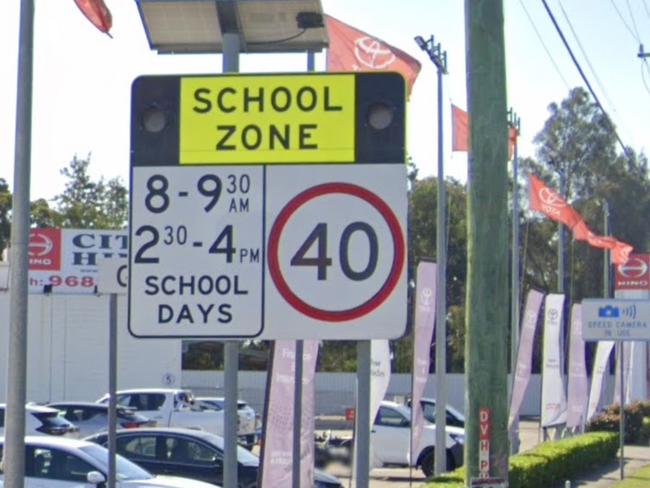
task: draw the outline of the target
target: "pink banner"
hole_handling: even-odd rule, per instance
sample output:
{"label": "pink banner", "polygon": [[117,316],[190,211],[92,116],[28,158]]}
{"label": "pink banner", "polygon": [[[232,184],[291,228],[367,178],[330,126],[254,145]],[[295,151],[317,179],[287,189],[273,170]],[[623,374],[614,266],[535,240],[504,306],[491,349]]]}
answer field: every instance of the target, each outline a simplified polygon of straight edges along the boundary
{"label": "pink banner", "polygon": [[416,276],[416,292],[414,337],[412,403],[412,424],[411,451],[416,453],[424,423],[423,413],[420,402],[425,388],[429,373],[430,357],[430,351],[434,328],[436,304],[436,263],[423,261],[418,264]]}
{"label": "pink banner", "polygon": [[588,382],[585,361],[585,345],[582,335],[582,309],[581,305],[573,305],[571,315],[571,330],[569,356],[568,392],[567,405],[567,415],[566,424],[567,428],[579,428],[581,431],[584,425],[588,401]]}
{"label": "pink banner", "polygon": [[[292,486],[293,444],[293,427],[295,364],[296,341],[275,341],[266,415],[266,427],[263,440],[262,477],[260,488],[274,488],[280,486]],[[303,383],[301,445],[301,486],[313,486],[314,448],[314,382],[316,361],[318,350],[318,341],[303,341]]]}
{"label": "pink banner", "polygon": [[531,374],[533,345],[538,319],[539,312],[544,294],[535,290],[530,290],[527,296],[524,313],[522,321],[516,367],[511,399],[510,412],[508,426],[509,430],[512,430],[514,423],[518,419],[519,413],[524,396],[529,383]]}

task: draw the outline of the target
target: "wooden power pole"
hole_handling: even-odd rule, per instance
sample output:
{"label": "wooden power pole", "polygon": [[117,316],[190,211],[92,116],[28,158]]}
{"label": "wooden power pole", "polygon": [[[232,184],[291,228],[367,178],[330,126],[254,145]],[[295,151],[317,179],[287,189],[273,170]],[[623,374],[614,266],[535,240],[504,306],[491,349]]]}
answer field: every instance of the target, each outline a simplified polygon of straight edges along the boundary
{"label": "wooden power pole", "polygon": [[472,478],[498,478],[507,483],[509,450],[507,429],[508,407],[507,367],[508,355],[509,295],[508,281],[509,237],[507,202],[508,187],[507,166],[507,111],[502,0],[466,0],[466,36],[468,99],[470,127],[470,148],[468,166],[468,269],[465,361],[468,421],[466,427],[465,455],[468,487]]}

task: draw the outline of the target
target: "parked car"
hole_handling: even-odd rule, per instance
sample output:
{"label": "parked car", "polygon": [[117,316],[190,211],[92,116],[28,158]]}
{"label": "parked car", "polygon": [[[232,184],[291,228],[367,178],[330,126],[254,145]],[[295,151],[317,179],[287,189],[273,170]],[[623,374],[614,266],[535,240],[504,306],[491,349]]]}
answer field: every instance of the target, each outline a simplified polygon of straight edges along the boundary
{"label": "parked car", "polygon": [[[242,400],[237,400],[238,426],[238,432],[239,443],[250,450],[259,440],[257,435],[258,427],[258,423],[255,410],[246,402]],[[195,402],[200,408],[211,409],[218,411],[224,411],[225,397],[196,397]]]}
{"label": "parked car", "polygon": [[[409,407],[394,402],[382,401],[371,431],[371,466],[376,467],[391,465],[395,465],[419,467],[427,477],[434,473],[434,455],[436,447],[436,426],[432,424],[425,424],[417,447],[413,455],[409,456],[411,412]],[[464,430],[457,427],[449,426],[446,428],[445,445],[447,470],[452,470],[463,464],[463,448],[465,436]]]}
{"label": "parked car", "polygon": [[[464,428],[465,424],[465,418],[464,414],[450,405],[446,405],[446,425],[449,426]],[[423,410],[423,417],[430,423],[435,424],[436,410],[436,400],[432,398],[422,398],[420,402]],[[411,401],[410,399],[406,402],[409,407],[411,406]]]}
{"label": "parked car", "polygon": [[[156,421],[157,425],[163,427],[179,427],[203,430],[222,435],[224,426],[224,413],[220,411],[202,409],[196,405],[193,395],[189,390],[177,389],[164,389],[134,389],[117,391],[117,404],[134,409],[139,413],[152,420]],[[97,400],[97,403],[108,404],[108,394]]]}
{"label": "parked car", "polygon": [[[27,436],[25,440],[25,488],[95,488],[106,484],[108,470],[108,450],[102,446],[82,440],[61,438]],[[116,476],[119,488],[215,488],[215,485],[190,479],[171,477],[155,476],[123,457],[117,455],[116,464]],[[4,445],[4,439],[0,439],[0,456]]]}
{"label": "parked car", "polygon": [[[62,412],[63,417],[74,424],[79,428],[80,436],[84,437],[107,430],[109,413],[107,404],[100,404],[89,402],[55,402],[48,405],[48,406]],[[152,427],[156,426],[156,422],[138,413],[132,409],[118,405],[116,413],[117,415],[117,428],[124,428],[122,429],[145,427]]]}
{"label": "parked car", "polygon": [[[30,404],[26,405],[25,420],[25,431],[26,435],[49,435],[71,437],[79,437],[79,429],[73,424],[61,416],[59,411],[49,407]],[[6,404],[0,404],[0,436],[4,436],[5,424],[5,418]]]}
{"label": "parked car", "polygon": [[[172,474],[219,484],[223,478],[223,457],[224,443],[222,437],[203,431],[168,428],[145,428],[134,430],[122,430],[117,432],[117,450],[119,454],[142,466],[153,473]],[[238,488],[256,488],[259,468],[259,458],[240,446],[237,450],[238,474]],[[332,476],[316,470],[315,473],[314,488],[343,488],[339,480]],[[105,446],[108,442],[107,434],[103,433],[85,439]]]}

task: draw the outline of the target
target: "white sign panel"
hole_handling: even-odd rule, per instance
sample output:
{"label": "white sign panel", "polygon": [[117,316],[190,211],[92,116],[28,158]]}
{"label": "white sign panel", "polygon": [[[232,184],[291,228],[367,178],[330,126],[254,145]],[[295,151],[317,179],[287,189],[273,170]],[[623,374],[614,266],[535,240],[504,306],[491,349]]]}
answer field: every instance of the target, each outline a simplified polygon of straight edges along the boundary
{"label": "white sign panel", "polygon": [[646,341],[650,340],[650,300],[595,299],[584,299],[583,304],[583,335],[585,340],[590,341],[608,340],[613,341],[632,341],[639,340]]}
{"label": "white sign panel", "polygon": [[62,229],[47,228],[43,229],[31,229],[28,247],[29,265],[29,293],[49,292],[59,294],[94,294],[97,283],[98,263],[100,259],[126,258],[128,250],[127,237],[127,230],[73,229]]}
{"label": "white sign panel", "polygon": [[401,164],[366,165],[252,166],[133,167],[132,177],[132,208],[129,327],[132,334],[141,337],[254,337],[271,339],[336,339],[397,338],[404,332],[406,312],[406,247],[405,226],[407,206],[404,188],[395,181],[406,181],[405,167]]}
{"label": "white sign panel", "polygon": [[126,294],[128,285],[128,264],[126,259],[101,259],[98,263],[98,270],[97,289],[98,293],[109,294]]}

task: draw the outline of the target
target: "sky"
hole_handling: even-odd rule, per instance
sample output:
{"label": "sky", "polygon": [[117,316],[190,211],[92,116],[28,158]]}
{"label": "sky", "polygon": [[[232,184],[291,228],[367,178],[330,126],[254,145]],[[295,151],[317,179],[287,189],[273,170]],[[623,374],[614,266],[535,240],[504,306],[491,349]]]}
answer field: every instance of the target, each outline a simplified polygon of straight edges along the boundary
{"label": "sky", "polygon": [[[31,198],[51,198],[63,190],[65,179],[59,172],[76,156],[91,156],[90,174],[95,178],[119,177],[128,185],[130,85],[134,78],[144,74],[220,73],[221,55],[158,55],[149,48],[134,0],[105,0],[113,15],[112,39],[100,33],[82,16],[72,0],[36,0],[32,133]],[[407,149],[419,169],[420,177],[437,174],[437,90],[435,66],[413,41],[414,36],[433,37],[448,54],[448,74],[443,77],[443,93],[445,174],[465,182],[468,162],[465,153],[452,153],[450,139],[450,103],[466,108],[464,2],[460,0],[321,0],[325,12],[411,54],[423,64],[408,106]],[[648,152],[648,115],[650,111],[650,70],[637,56],[640,42],[650,51],[650,0],[547,0],[584,71],[616,126],[624,143],[637,151]],[[507,91],[508,104],[521,119],[520,156],[535,156],[533,140],[548,117],[548,104],[564,99],[572,87],[584,85],[540,0],[504,0]],[[20,1],[7,0],[0,2],[0,177],[13,186],[17,49]],[[307,70],[305,54],[240,55],[240,72],[299,72]],[[316,68],[324,70],[324,54],[318,54]]]}

